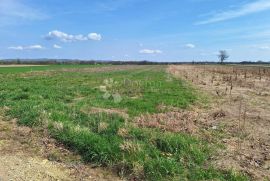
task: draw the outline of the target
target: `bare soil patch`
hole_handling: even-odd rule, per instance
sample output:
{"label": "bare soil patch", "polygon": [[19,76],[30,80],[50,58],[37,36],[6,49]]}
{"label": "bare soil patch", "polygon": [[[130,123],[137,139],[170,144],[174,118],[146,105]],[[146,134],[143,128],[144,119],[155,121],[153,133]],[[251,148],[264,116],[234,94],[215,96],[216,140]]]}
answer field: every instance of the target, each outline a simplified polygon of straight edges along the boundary
{"label": "bare soil patch", "polygon": [[[249,67],[227,66],[194,66],[182,65],[180,66],[170,66],[167,71],[175,76],[187,80],[200,90],[204,91],[212,98],[211,102],[207,108],[195,108],[198,116],[192,120],[196,120],[195,125],[201,130],[214,130],[219,132],[219,137],[218,142],[225,144],[226,148],[219,151],[219,154],[213,158],[213,163],[222,169],[232,169],[244,172],[251,176],[253,180],[270,180],[270,93],[270,69],[265,67]],[[208,136],[204,134],[202,135],[205,139]],[[212,139],[211,135],[208,139]]]}

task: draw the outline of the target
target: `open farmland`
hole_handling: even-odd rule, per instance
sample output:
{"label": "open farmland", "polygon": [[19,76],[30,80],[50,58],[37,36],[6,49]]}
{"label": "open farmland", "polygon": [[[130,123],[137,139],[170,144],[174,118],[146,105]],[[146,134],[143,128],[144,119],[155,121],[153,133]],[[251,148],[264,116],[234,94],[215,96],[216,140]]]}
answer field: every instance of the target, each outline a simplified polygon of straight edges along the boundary
{"label": "open farmland", "polygon": [[9,0],[0,0],[0,181],[241,181],[270,181],[270,0],[229,0],[225,1],[203,0],[81,0],[77,1]]}
{"label": "open farmland", "polygon": [[[199,118],[197,124],[206,129],[212,128],[218,136],[218,141],[225,146],[225,149],[219,151],[219,155],[214,157],[213,163],[220,168],[232,168],[236,170],[240,170],[250,175],[253,180],[269,180],[270,170],[269,172],[270,164],[270,108],[270,68],[266,66],[220,66],[210,65],[190,66],[186,66],[170,66],[169,71],[176,77],[180,77],[186,80],[210,96],[211,100],[207,108],[196,110]],[[209,119],[208,115],[212,115],[212,119]]]}
{"label": "open farmland", "polygon": [[[223,146],[217,140],[217,133],[200,126],[197,122],[197,114],[194,110],[207,103],[207,97],[199,95],[199,91],[184,81],[173,76],[167,66],[136,66],[126,65],[122,66],[85,67],[61,68],[56,70],[36,71],[18,73],[0,74],[1,87],[0,92],[0,103],[3,120],[15,122],[26,129],[28,127],[31,131],[22,138],[31,137],[33,131],[42,138],[43,146],[36,145],[35,150],[41,154],[43,158],[57,164],[61,163],[70,164],[67,160],[63,161],[58,157],[70,157],[52,153],[50,149],[52,142],[62,149],[70,151],[81,156],[81,160],[118,174],[121,178],[143,180],[205,180],[209,179],[230,180],[248,180],[244,174],[228,168],[218,168],[213,162],[213,155],[218,155],[216,150]],[[50,175],[50,178],[59,179],[59,176]],[[5,142],[1,141],[1,148],[5,148]],[[77,174],[75,180],[84,176]],[[41,149],[45,149],[46,155],[41,150]],[[1,155],[10,154],[8,151]],[[32,140],[28,144],[33,144]]]}

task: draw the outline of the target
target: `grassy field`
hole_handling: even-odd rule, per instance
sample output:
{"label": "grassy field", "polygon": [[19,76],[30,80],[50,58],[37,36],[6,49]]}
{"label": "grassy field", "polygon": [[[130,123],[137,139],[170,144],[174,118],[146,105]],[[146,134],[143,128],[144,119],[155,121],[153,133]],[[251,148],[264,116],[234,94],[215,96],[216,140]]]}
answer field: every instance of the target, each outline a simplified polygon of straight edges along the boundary
{"label": "grassy field", "polygon": [[41,71],[54,70],[66,68],[86,68],[96,66],[103,66],[101,65],[53,65],[35,66],[27,66],[9,67],[1,67],[1,64],[0,66],[0,74],[8,74],[21,73],[35,71]]}
{"label": "grassy field", "polygon": [[113,66],[109,67],[93,66],[51,66],[43,67],[0,68],[0,107],[6,110],[5,114],[10,118],[17,118],[19,124],[41,129],[48,129],[51,136],[63,143],[70,149],[80,153],[85,161],[112,168],[117,171],[119,175],[129,178],[133,178],[145,180],[249,180],[245,176],[229,171],[219,170],[208,162],[216,147],[197,137],[184,133],[175,133],[155,128],[138,127],[133,121],[136,117],[145,114],[153,114],[163,112],[157,107],[162,106],[175,107],[184,109],[198,101],[199,97],[197,93],[183,81],[174,78],[167,74],[164,66]]}

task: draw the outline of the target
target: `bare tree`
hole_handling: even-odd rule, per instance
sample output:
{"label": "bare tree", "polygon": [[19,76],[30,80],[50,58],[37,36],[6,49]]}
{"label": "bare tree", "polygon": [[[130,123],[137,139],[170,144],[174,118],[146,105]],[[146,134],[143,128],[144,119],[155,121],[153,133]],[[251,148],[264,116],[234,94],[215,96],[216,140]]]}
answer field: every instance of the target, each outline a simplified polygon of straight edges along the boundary
{"label": "bare tree", "polygon": [[226,50],[220,50],[218,56],[221,64],[223,64],[225,60],[229,58],[229,56]]}

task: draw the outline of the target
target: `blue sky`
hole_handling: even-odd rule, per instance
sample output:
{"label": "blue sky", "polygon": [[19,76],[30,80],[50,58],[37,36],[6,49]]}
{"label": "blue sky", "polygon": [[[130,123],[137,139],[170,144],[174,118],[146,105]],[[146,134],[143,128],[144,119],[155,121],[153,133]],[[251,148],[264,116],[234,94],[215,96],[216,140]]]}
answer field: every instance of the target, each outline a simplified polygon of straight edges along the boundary
{"label": "blue sky", "polygon": [[75,0],[0,0],[0,58],[54,58],[118,60],[141,60],[164,61],[192,61],[217,60],[217,53],[221,48],[229,52],[231,61],[254,60],[270,60],[270,0],[228,0],[224,1],[218,0]]}

